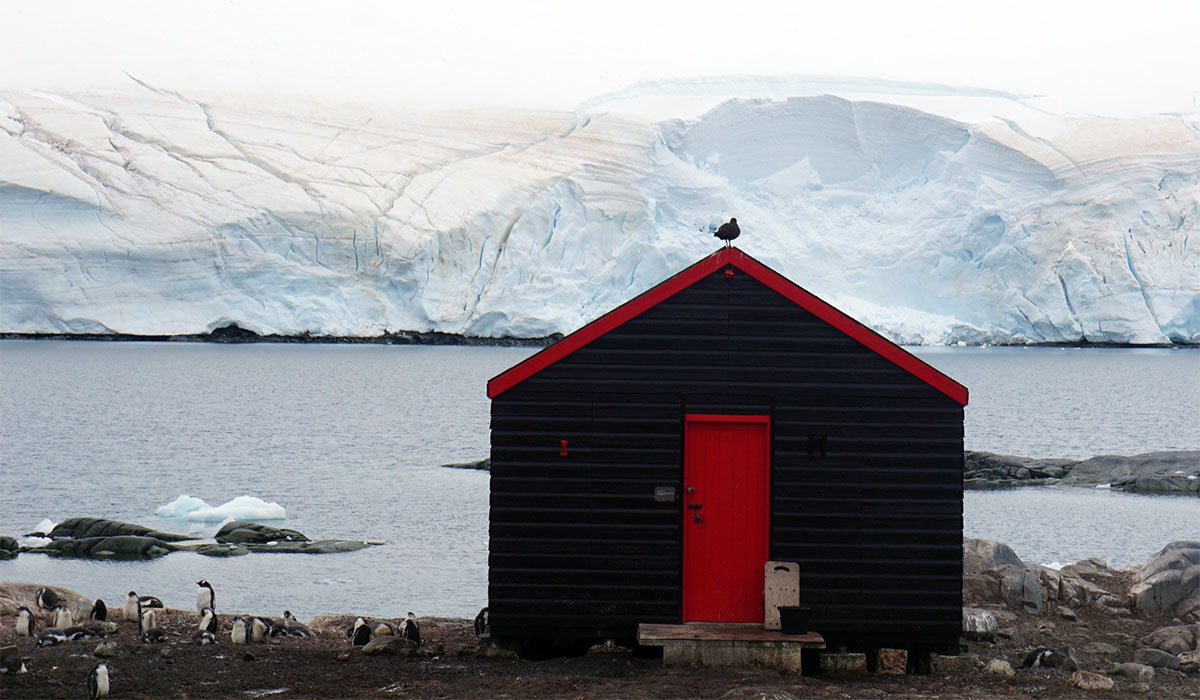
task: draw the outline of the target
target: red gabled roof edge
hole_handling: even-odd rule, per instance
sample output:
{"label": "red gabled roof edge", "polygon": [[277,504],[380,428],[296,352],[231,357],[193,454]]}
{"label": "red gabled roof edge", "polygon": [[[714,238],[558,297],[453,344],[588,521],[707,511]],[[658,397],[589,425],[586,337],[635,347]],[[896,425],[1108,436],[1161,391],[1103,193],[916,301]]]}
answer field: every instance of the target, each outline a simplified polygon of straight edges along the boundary
{"label": "red gabled roof edge", "polygon": [[797,285],[736,247],[727,247],[715,252],[666,280],[491,379],[488,383],[488,397],[494,398],[533,375],[727,265],[737,268],[939,391],[964,406],[969,402],[967,388],[876,332]]}

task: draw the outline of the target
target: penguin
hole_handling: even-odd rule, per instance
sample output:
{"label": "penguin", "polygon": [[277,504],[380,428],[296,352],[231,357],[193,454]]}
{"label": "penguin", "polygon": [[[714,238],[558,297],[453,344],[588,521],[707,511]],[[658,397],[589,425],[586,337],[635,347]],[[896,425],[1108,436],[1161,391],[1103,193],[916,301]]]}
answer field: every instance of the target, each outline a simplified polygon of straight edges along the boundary
{"label": "penguin", "polygon": [[287,620],[266,618],[258,618],[261,620],[267,625],[269,637],[287,636],[288,634]]}
{"label": "penguin", "polygon": [[353,646],[364,646],[374,637],[373,630],[366,623],[355,628],[351,641]]}
{"label": "penguin", "polygon": [[1021,663],[1019,668],[1026,669],[1036,668],[1040,666],[1047,666],[1058,665],[1051,662],[1056,653],[1053,649],[1046,647],[1037,647],[1028,652]]}
{"label": "penguin", "polygon": [[301,623],[292,615],[290,611],[284,610],[284,624],[286,632],[289,636],[293,636],[305,638],[311,638],[312,635],[309,629],[305,625]]}
{"label": "penguin", "polygon": [[164,609],[164,604],[159,598],[149,595],[139,596],[139,602],[143,608],[153,608]]}
{"label": "penguin", "polygon": [[61,603],[59,596],[51,589],[43,587],[38,590],[36,594],[36,601],[38,606],[43,609],[51,610],[59,606]]}
{"label": "penguin", "polygon": [[108,616],[107,607],[102,599],[96,599],[92,607],[89,618],[93,620],[106,621]]}
{"label": "penguin", "polygon": [[197,612],[202,615],[205,608],[209,608],[215,611],[215,592],[211,584],[206,579],[201,579],[196,582],[198,586],[196,600]]}
{"label": "penguin", "polygon": [[246,622],[241,616],[236,616],[233,621],[231,631],[231,642],[235,645],[246,645],[249,637]]}
{"label": "penguin", "polygon": [[265,643],[266,637],[270,631],[271,625],[259,617],[255,617],[251,620],[250,627],[250,641],[254,643]]}
{"label": "penguin", "polygon": [[58,628],[63,629],[73,626],[74,622],[72,614],[65,605],[59,605],[54,610],[54,619],[53,626]]}
{"label": "penguin", "polygon": [[489,617],[489,609],[486,605],[480,611],[474,619],[474,631],[477,636],[481,636],[488,631]]}
{"label": "penguin", "polygon": [[198,629],[202,631],[207,631],[215,635],[218,630],[218,622],[214,610],[206,607],[202,611]]}
{"label": "penguin", "polygon": [[209,645],[218,643],[214,633],[206,629],[202,629],[195,633],[192,638],[192,643],[199,646]]}
{"label": "penguin", "polygon": [[101,660],[96,665],[89,674],[87,682],[89,697],[92,700],[96,700],[102,698],[107,698],[110,690],[108,669],[105,661]]}
{"label": "penguin", "polygon": [[36,647],[54,646],[64,642],[68,639],[62,630],[51,627],[43,630],[37,634]]}
{"label": "penguin", "polygon": [[356,634],[358,629],[366,624],[365,620],[361,617],[357,617],[355,621],[351,628],[347,629],[346,634],[347,638],[352,638]]}
{"label": "penguin", "polygon": [[400,625],[401,637],[405,639],[414,642],[419,648],[421,641],[419,626],[413,612],[409,611],[406,618]]}
{"label": "penguin", "polygon": [[74,641],[91,638],[95,636],[90,629],[82,626],[71,626],[62,630],[63,633],[69,640]]}
{"label": "penguin", "polygon": [[30,610],[26,607],[22,605],[19,609],[16,625],[16,632],[18,636],[33,636],[36,624],[35,618]]}
{"label": "penguin", "polygon": [[6,674],[13,675],[21,674],[28,672],[23,659],[17,651],[14,645],[9,647],[4,647],[0,653],[0,665]]}
{"label": "penguin", "polygon": [[139,622],[139,636],[144,643],[157,643],[165,641],[165,633],[161,630],[157,629],[156,613],[154,609],[143,610],[140,599],[138,599],[137,611]]}
{"label": "penguin", "polygon": [[388,623],[379,623],[372,631],[370,635],[371,639],[384,636],[394,636],[394,629]]}
{"label": "penguin", "polygon": [[123,610],[123,616],[126,621],[131,621],[140,620],[140,615],[138,609],[139,598],[135,591],[129,591]]}

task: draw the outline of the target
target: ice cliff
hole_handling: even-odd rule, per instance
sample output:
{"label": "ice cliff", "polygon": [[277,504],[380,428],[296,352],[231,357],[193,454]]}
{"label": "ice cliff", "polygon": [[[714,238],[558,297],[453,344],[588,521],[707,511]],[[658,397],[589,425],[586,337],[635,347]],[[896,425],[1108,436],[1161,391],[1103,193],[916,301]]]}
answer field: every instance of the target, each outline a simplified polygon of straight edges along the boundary
{"label": "ice cliff", "polygon": [[1089,341],[1132,343],[1200,342],[1200,113],[1125,120],[1040,114],[1022,120],[992,116],[962,120],[903,105],[830,96],[727,100],[699,116],[668,120],[632,117],[602,103],[580,112],[408,112],[356,106],[254,101],[219,103],[144,85],[127,94],[0,93],[0,332],[166,334],[201,333],[232,323],[261,333],[372,336],[388,330],[439,331],[487,336],[536,336],[573,330],[717,248],[709,231],[732,214],[743,226],[738,246],[897,341],[921,344]]}

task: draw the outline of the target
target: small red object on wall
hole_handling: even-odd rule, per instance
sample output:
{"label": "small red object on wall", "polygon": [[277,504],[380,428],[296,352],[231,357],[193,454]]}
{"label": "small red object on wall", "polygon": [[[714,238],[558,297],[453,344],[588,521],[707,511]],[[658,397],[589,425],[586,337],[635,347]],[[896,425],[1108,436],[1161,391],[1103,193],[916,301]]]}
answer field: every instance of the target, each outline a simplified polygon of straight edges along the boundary
{"label": "small red object on wall", "polygon": [[725,277],[728,278],[732,278],[735,274],[732,268],[726,268],[724,272]]}
{"label": "small red object on wall", "polygon": [[564,457],[568,456],[567,447],[569,441],[565,440],[560,440],[561,449],[560,456]]}

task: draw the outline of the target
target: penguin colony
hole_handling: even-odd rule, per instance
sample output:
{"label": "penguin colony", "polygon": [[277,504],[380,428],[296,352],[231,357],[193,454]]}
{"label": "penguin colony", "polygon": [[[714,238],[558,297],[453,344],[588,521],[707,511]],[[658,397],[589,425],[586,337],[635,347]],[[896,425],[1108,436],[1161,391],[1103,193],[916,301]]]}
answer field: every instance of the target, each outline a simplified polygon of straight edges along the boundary
{"label": "penguin colony", "polygon": [[[75,640],[104,638],[119,633],[120,625],[108,620],[108,606],[99,598],[89,605],[79,601],[71,608],[64,604],[63,598],[51,588],[40,588],[34,598],[43,618],[51,621],[49,626],[38,630],[37,614],[27,606],[19,607],[15,622],[17,637],[33,637],[37,648],[52,646]],[[312,638],[313,632],[285,609],[282,618],[238,615],[233,619],[229,635],[230,642],[235,645],[264,643],[271,637]],[[137,637],[142,643],[155,644],[168,642],[168,634],[158,627],[158,616],[165,606],[160,598],[130,590],[122,609],[124,621],[137,624]],[[384,637],[398,637],[408,641],[413,648],[421,646],[421,630],[414,612],[410,611],[397,624],[390,621],[369,622],[360,616],[345,634],[353,646],[364,646],[372,640]],[[215,588],[208,580],[202,579],[197,582],[196,603],[199,623],[189,642],[199,646],[219,644],[219,624],[215,606]],[[110,672],[105,661],[100,661],[91,669],[87,679],[88,698],[108,698],[110,691]],[[27,658],[17,653],[15,647],[5,647],[0,654],[0,670],[8,674],[28,673]],[[475,619],[476,634],[487,627],[487,607]]]}

